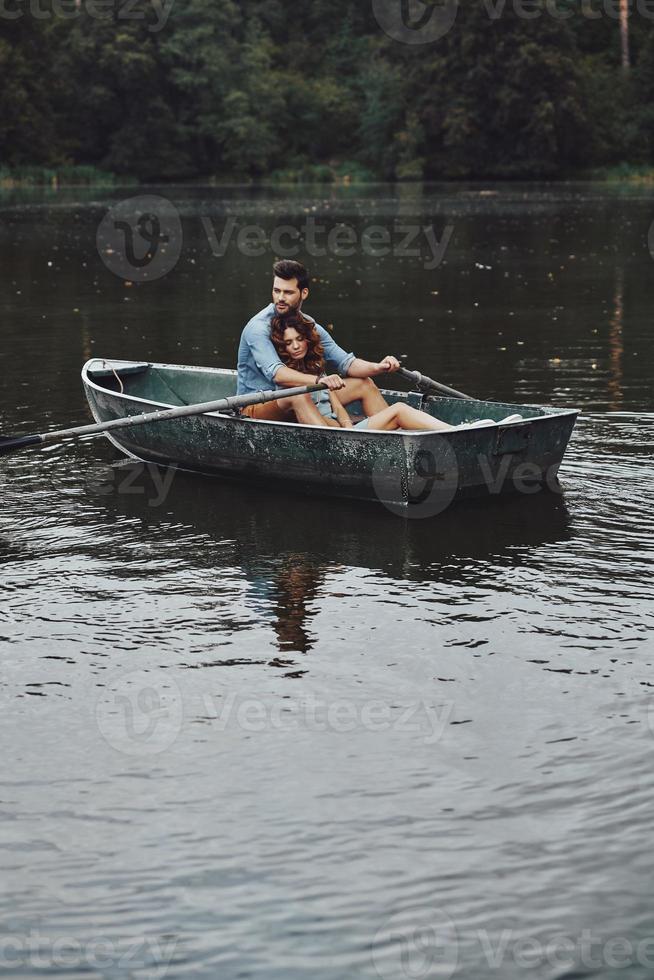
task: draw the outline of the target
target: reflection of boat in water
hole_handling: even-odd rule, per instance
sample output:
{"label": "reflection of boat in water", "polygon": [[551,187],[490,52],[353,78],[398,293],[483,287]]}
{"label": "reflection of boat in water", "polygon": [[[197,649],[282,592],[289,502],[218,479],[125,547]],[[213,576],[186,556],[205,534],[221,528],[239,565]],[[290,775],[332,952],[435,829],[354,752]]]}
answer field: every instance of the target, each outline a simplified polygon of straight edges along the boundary
{"label": "reflection of boat in water", "polygon": [[[467,583],[478,585],[496,577],[498,564],[519,567],[534,560],[534,548],[570,538],[569,517],[562,495],[543,491],[531,495],[497,499],[491,508],[484,500],[467,500],[434,520],[401,520],[382,510],[374,510],[363,504],[345,501],[322,505],[299,494],[271,493],[262,498],[261,490],[215,482],[209,495],[206,484],[178,471],[174,476],[163,506],[148,505],[161,496],[161,485],[142,463],[120,463],[114,469],[113,491],[96,498],[115,520],[134,517],[130,529],[136,544],[150,542],[155,534],[193,537],[198,543],[205,535],[209,548],[193,547],[194,564],[211,564],[212,569],[240,567],[248,584],[248,601],[264,612],[275,630],[280,651],[307,651],[312,644],[308,623],[320,600],[320,590],[327,575],[349,566],[399,582]],[[119,492],[127,471],[131,492]]]}

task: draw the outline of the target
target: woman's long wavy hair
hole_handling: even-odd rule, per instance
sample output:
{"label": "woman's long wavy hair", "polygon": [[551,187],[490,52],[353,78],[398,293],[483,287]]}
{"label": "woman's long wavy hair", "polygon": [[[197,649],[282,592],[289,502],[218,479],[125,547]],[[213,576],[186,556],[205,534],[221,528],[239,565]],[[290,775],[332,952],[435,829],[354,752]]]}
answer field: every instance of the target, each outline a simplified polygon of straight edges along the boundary
{"label": "woman's long wavy hair", "polygon": [[324,366],[324,351],[318,334],[313,321],[306,318],[297,310],[284,316],[277,315],[273,318],[271,326],[271,339],[283,363],[289,366],[293,366],[293,360],[287,350],[284,341],[284,333],[287,328],[294,328],[302,338],[308,341],[308,349],[304,361],[307,372],[317,374],[322,373]]}

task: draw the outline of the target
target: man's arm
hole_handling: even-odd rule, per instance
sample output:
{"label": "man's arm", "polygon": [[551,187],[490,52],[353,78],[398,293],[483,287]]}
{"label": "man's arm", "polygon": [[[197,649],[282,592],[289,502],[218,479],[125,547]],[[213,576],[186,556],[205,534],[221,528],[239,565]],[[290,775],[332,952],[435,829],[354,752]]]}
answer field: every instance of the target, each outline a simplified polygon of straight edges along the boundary
{"label": "man's arm", "polygon": [[380,362],[371,362],[356,357],[350,363],[347,369],[347,376],[354,378],[366,378],[396,371],[400,368],[400,363],[394,356],[388,355]]}
{"label": "man's arm", "polygon": [[396,371],[400,368],[400,363],[394,356],[388,355],[379,362],[371,362],[357,357],[352,353],[346,353],[321,326],[315,324],[323,346],[325,359],[334,363],[338,372],[342,375],[354,378],[366,378]]}
{"label": "man's arm", "polygon": [[[276,372],[274,376],[274,382],[276,386],[285,387],[290,387],[312,385],[316,384],[316,376],[303,373],[296,370],[290,367],[282,365]],[[344,382],[338,375],[333,374],[327,376],[321,377],[320,382],[326,384],[329,390],[337,390],[344,387]]]}

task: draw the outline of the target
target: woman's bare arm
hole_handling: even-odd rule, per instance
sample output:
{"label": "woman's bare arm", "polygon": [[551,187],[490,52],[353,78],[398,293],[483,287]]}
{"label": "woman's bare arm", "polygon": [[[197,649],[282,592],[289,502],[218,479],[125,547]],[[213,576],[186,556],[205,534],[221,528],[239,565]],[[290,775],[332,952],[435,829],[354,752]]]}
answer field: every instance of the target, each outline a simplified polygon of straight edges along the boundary
{"label": "woman's bare arm", "polygon": [[348,413],[338,397],[338,395],[331,391],[329,391],[329,396],[333,411],[341,428],[349,428],[353,427],[353,424]]}

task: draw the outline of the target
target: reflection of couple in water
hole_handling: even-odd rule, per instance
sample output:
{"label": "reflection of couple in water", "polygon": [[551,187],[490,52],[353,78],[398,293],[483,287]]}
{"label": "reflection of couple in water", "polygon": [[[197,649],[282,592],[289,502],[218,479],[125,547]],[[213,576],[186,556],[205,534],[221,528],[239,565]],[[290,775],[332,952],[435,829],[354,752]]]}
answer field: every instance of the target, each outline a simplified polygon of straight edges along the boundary
{"label": "reflection of couple in water", "polygon": [[273,627],[276,634],[278,646],[281,652],[307,652],[313,647],[313,641],[306,624],[313,614],[309,606],[316,598],[326,572],[326,568],[308,559],[306,555],[294,554],[283,557],[276,579],[276,597]]}

